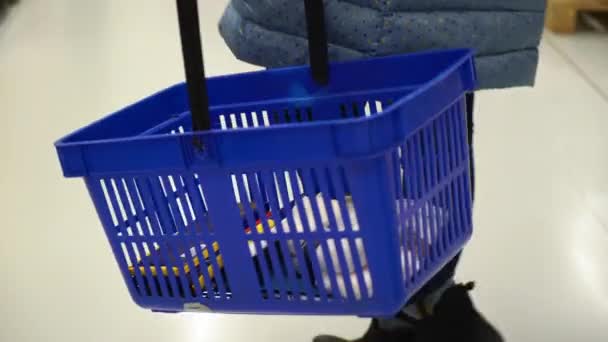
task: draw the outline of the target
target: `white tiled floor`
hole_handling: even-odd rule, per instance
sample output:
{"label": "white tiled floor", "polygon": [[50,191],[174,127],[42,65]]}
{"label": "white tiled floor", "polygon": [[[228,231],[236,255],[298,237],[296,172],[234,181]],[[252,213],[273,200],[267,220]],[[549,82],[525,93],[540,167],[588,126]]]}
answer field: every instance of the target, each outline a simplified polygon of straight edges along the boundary
{"label": "white tiled floor", "polygon": [[[352,318],[322,318],[155,314],[136,308],[127,295],[81,180],[63,180],[51,142],[65,133],[183,78],[173,1],[105,1],[27,0],[18,5],[0,26],[0,115],[3,131],[0,143],[2,236],[0,246],[0,341],[232,341],[307,341],[317,332],[332,332],[355,337],[365,328],[365,321]],[[476,210],[476,234],[465,255],[459,278],[479,281],[475,296],[480,308],[499,326],[510,341],[608,341],[608,194],[608,36],[591,34],[563,37],[546,34],[537,88],[481,93],[478,99],[476,136],[478,191]],[[212,75],[253,69],[233,58],[217,34],[215,24],[226,1],[202,1],[206,62]]]}

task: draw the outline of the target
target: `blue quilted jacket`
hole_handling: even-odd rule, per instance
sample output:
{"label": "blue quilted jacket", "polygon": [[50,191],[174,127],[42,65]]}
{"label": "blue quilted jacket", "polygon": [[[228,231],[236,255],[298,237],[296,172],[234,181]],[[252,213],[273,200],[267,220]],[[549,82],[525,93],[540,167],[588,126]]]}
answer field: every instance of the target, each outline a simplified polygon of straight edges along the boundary
{"label": "blue quilted jacket", "polygon": [[[432,49],[469,47],[475,49],[477,56],[477,70],[481,88],[499,88],[529,85],[534,83],[538,58],[538,48],[543,28],[545,0],[325,0],[328,36],[331,60],[345,60],[410,52]],[[250,63],[271,68],[276,67],[306,64],[308,59],[305,18],[302,0],[232,0],[220,23],[220,32],[237,58]]]}

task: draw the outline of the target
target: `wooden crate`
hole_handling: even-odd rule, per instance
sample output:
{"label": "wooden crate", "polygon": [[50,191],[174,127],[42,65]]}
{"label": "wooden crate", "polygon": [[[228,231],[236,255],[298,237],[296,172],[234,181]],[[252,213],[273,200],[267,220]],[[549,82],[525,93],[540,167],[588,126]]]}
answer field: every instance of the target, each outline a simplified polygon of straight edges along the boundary
{"label": "wooden crate", "polygon": [[546,27],[554,32],[563,33],[572,33],[576,31],[577,24],[579,16],[579,12],[586,11],[602,11],[608,12],[608,0],[548,0],[548,3],[546,19]]}

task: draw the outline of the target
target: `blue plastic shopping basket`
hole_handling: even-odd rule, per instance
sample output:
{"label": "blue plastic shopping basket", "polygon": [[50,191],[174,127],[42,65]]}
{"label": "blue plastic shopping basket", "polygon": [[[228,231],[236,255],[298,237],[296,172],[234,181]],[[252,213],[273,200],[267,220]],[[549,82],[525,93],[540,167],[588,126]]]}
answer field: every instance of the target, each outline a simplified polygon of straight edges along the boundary
{"label": "blue plastic shopping basket", "polygon": [[464,95],[476,86],[472,54],[467,50],[448,50],[333,64],[326,70],[324,41],[322,25],[310,30],[312,67],[295,67],[204,79],[198,32],[198,18],[179,12],[188,83],[173,86],[70,134],[55,144],[66,177],[83,177],[104,228],[128,289],[136,304],[156,311],[173,312],[196,310],[219,312],[383,316],[395,313],[463,247],[472,234],[470,181]]}

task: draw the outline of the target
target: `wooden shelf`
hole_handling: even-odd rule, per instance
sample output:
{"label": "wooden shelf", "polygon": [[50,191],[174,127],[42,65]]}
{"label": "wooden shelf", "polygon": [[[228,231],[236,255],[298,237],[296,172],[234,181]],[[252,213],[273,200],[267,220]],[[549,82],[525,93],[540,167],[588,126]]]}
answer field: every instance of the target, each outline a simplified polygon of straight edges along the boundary
{"label": "wooden shelf", "polygon": [[559,33],[574,33],[576,30],[577,24],[579,17],[579,12],[588,11],[592,12],[597,11],[608,12],[608,0],[548,0],[548,3],[546,19],[546,27],[550,29],[551,31]]}

